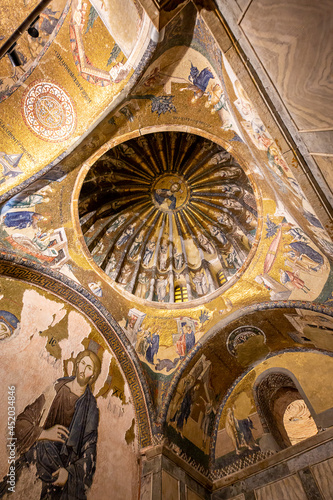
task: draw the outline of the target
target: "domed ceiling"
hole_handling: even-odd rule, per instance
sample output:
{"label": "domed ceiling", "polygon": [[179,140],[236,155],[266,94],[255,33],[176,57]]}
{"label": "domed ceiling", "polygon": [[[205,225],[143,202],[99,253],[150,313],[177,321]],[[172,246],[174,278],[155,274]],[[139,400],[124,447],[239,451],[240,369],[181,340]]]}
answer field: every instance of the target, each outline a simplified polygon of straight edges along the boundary
{"label": "domed ceiling", "polygon": [[87,246],[95,262],[118,286],[139,298],[160,303],[187,302],[210,294],[228,282],[244,264],[254,242],[257,224],[257,209],[252,187],[243,169],[225,149],[209,140],[192,134],[176,132],[165,132],[145,135],[118,145],[103,155],[90,169],[83,183],[79,200],[79,210],[80,222]]}

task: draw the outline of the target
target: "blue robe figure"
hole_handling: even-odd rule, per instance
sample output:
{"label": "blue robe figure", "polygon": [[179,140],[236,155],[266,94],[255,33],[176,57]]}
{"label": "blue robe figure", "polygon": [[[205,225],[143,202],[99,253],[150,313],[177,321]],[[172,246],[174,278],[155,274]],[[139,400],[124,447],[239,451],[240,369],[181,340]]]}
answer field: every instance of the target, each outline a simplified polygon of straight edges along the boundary
{"label": "blue robe figure", "polygon": [[210,79],[214,78],[214,76],[211,71],[207,68],[205,68],[201,71],[191,63],[190,75],[189,75],[188,79],[197,87],[203,92],[205,92],[208,85]]}
{"label": "blue robe figure", "polygon": [[117,247],[119,247],[126,243],[131,236],[133,235],[134,231],[134,227],[135,226],[131,225],[126,228],[119,239],[117,243]]}
{"label": "blue robe figure", "polygon": [[159,336],[158,334],[154,334],[148,341],[149,345],[146,352],[146,358],[149,363],[154,364],[154,356],[158,353],[159,345]]}
{"label": "blue robe figure", "polygon": [[[34,403],[26,407],[24,411],[18,416],[16,424],[16,435],[21,464],[35,464],[37,477],[42,481],[41,500],[61,500],[80,499],[85,500],[95,472],[96,458],[97,433],[99,418],[99,413],[95,398],[88,384],[82,396],[76,398],[67,387],[67,383],[71,381],[76,377],[65,377],[58,380],[55,385],[55,396],[43,429],[49,429],[58,422],[68,428],[69,434],[64,443],[45,439],[37,440],[42,429],[39,424],[43,414],[46,401],[43,393]],[[65,468],[68,473],[68,479],[63,487],[53,485],[55,478],[54,473],[61,468]]]}
{"label": "blue robe figure", "polygon": [[167,199],[171,202],[169,205],[169,209],[172,210],[176,208],[176,200],[177,202],[175,195],[170,192],[170,190],[166,189],[159,189],[154,192],[154,196],[157,203],[160,205]]}
{"label": "blue robe figure", "polygon": [[3,220],[4,225],[7,227],[13,227],[19,229],[23,229],[34,225],[35,222],[42,217],[34,212],[22,211],[12,212],[6,214]]}
{"label": "blue robe figure", "polygon": [[[86,500],[88,491],[91,486],[96,466],[96,456],[99,416],[98,405],[90,387],[99,376],[101,369],[101,361],[94,351],[87,349],[79,353],[75,361],[75,376],[60,378],[17,416],[15,426],[15,441],[17,452],[17,457],[15,461],[15,468],[17,480],[23,469],[33,464],[35,470],[30,469],[41,487],[41,493],[40,500]],[[7,475],[0,484],[0,498],[8,488]]]}
{"label": "blue robe figure", "polygon": [[185,328],[185,340],[186,350],[186,354],[194,347],[195,343],[195,334],[194,332],[189,325],[185,324],[183,327],[183,332]]}
{"label": "blue robe figure", "polygon": [[187,389],[184,396],[180,406],[171,419],[171,422],[175,422],[178,430],[182,431],[184,425],[187,421],[189,416],[190,416],[193,403],[194,399],[195,387],[191,387]]}
{"label": "blue robe figure", "polygon": [[239,431],[241,435],[243,443],[242,444],[251,450],[259,450],[259,448],[256,444],[252,433],[252,429],[254,429],[253,423],[251,419],[248,417],[249,418],[239,420],[237,421],[238,425]]}
{"label": "blue robe figure", "polygon": [[148,266],[155,250],[155,247],[156,245],[154,241],[150,241],[147,245],[145,249],[145,250],[142,262],[144,266]]}
{"label": "blue robe figure", "polygon": [[324,264],[324,260],[321,254],[320,254],[306,243],[305,242],[297,241],[298,242],[293,242],[288,245],[296,252],[301,255],[305,255],[315,263],[318,264],[318,268],[313,270],[317,270]]}

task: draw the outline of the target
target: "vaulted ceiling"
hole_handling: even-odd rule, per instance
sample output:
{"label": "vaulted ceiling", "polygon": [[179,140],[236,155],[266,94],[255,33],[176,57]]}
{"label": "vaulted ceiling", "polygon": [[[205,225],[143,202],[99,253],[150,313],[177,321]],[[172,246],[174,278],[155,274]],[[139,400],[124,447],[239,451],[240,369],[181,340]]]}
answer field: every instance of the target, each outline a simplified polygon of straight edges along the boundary
{"label": "vaulted ceiling", "polygon": [[[303,24],[294,29],[295,18],[310,20],[314,9],[308,2],[235,2],[155,2],[147,0],[70,1],[54,0],[39,13],[37,39],[24,32],[14,49],[23,64],[13,67],[7,54],[0,60],[1,210],[0,241],[2,276],[22,280],[22,286],[35,284],[76,306],[103,334],[124,373],[135,402],[142,447],[163,439],[179,454],[203,470],[215,470],[216,476],[229,474],[235,461],[236,470],[246,467],[227,441],[226,410],[231,407],[239,421],[257,412],[253,386],[265,370],[287,369],[299,379],[318,416],[333,406],[330,394],[315,395],[314,385],[331,370],[332,293],[331,188],[331,106],[325,29],[314,28],[316,42],[309,43]],[[1,4],[0,36],[3,44],[38,4],[21,0],[15,7],[15,19],[10,4]],[[112,330],[110,335],[90,310],[92,303]],[[320,21],[330,5],[324,2],[314,10]],[[304,376],[307,364],[315,374],[311,385]],[[251,464],[265,457],[255,447]],[[127,363],[133,363],[133,372],[127,372]]]}

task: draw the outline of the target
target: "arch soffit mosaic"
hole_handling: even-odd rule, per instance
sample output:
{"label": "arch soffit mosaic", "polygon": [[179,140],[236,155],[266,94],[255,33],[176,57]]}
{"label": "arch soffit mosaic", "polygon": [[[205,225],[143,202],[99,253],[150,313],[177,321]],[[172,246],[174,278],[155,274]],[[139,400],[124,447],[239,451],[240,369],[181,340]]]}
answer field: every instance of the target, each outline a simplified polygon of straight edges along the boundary
{"label": "arch soffit mosaic", "polygon": [[[305,312],[309,311],[313,312],[313,318],[315,318],[314,312],[324,316],[328,319],[333,317],[333,311],[331,307],[326,306],[315,303],[309,303],[298,301],[281,302],[257,304],[232,313],[226,318],[222,320],[210,330],[199,340],[194,349],[183,361],[178,367],[174,374],[168,390],[165,396],[164,403],[159,416],[159,423],[165,423],[169,404],[172,399],[176,388],[182,378],[187,375],[189,368],[193,366],[208,346],[211,348],[211,352],[217,352],[221,351],[221,358],[225,357],[225,352],[228,348],[227,341],[230,337],[230,333],[241,328],[238,326],[231,326],[239,320],[241,325],[250,329],[253,325],[257,331],[257,335],[261,337],[261,333],[265,334],[263,342],[269,346],[270,342],[267,338],[267,331],[262,333],[256,325],[260,325],[260,312],[281,312],[286,315],[291,314],[291,311]],[[272,351],[267,351],[264,355],[274,356],[281,350],[278,344]],[[251,367],[252,363],[256,363],[260,362],[260,357],[250,364],[246,372],[242,375],[236,375],[233,377],[239,381]],[[326,352],[324,347],[318,347],[310,342],[309,347],[310,351],[314,348],[319,352]],[[298,340],[294,337],[290,341],[289,349],[297,348]],[[293,325],[290,323],[290,330],[293,331]],[[243,369],[239,365],[239,374]],[[224,392],[228,392],[228,387],[226,387]],[[223,340],[221,344],[221,335],[223,335]],[[232,356],[230,350],[228,356]],[[256,316],[251,318],[251,315]],[[220,398],[223,399],[224,395]]]}
{"label": "arch soffit mosaic", "polygon": [[[289,386],[296,389],[305,402],[314,420],[319,427],[325,426],[325,413],[331,413],[330,409],[321,414],[315,411],[308,394],[295,374],[295,371],[291,365],[287,368],[279,363],[279,358],[284,355],[303,355],[306,363],[306,356],[317,355],[332,358],[333,353],[318,349],[307,349],[294,347],[294,349],[285,349],[287,350],[272,353],[268,358],[273,365],[268,368],[259,370],[250,385],[251,398],[253,399],[255,409],[259,416],[264,432],[269,432],[270,430],[267,426],[266,419],[261,408],[262,403],[258,398],[257,390],[261,383],[269,379],[269,376],[276,377],[278,381],[281,374],[281,385],[277,385],[277,388],[284,387],[283,380],[290,380]],[[260,368],[264,365],[260,361],[256,366],[250,367],[237,378],[229,388],[220,404],[214,420],[214,431],[213,429],[209,452],[210,458],[209,463],[212,468],[218,467],[218,457],[216,456],[218,432],[220,431],[222,415],[226,407],[237,392],[237,387],[241,385],[245,378],[256,368]],[[316,392],[316,385],[312,388]]]}
{"label": "arch soffit mosaic", "polygon": [[[235,362],[231,363],[232,355],[229,351],[228,358],[226,341],[230,338],[230,332],[241,329],[247,331],[251,331],[251,335],[245,339],[245,342],[254,336],[253,332],[260,337],[263,332],[267,335],[267,331],[261,324],[260,313],[276,311],[288,317],[297,310],[301,315],[311,311],[311,318],[315,318],[315,313],[327,318],[328,323],[332,325],[332,309],[319,304],[294,301],[288,301],[288,305],[284,302],[267,304],[258,304],[236,314],[232,314],[230,318],[221,321],[219,327],[215,327],[202,338],[190,353],[177,368],[170,383],[157,419],[158,428],[162,429],[170,423],[172,402],[176,396],[179,387],[183,386],[190,374],[195,368],[203,357],[205,362],[211,363],[215,370],[215,377],[223,375],[222,380],[231,368],[233,373],[224,386],[218,388],[218,400],[214,422],[214,431],[211,436],[209,451],[211,467],[215,461],[216,440],[222,413],[226,403],[239,383],[249,374],[254,367],[260,365],[265,359],[276,360],[276,367],[265,370],[257,376],[252,391],[268,373],[284,373],[291,377],[300,393],[304,398],[312,414],[317,415],[300,383],[290,367],[286,368],[279,366],[279,356],[288,353],[296,358],[298,353],[316,353],[332,357],[333,347],[331,352],[316,346],[312,343],[303,347],[299,347],[299,342],[295,337],[281,350],[282,344],[276,344],[275,347],[271,346],[271,339],[265,339],[264,344],[268,349],[261,352],[257,358],[251,360],[244,371],[245,366],[240,364],[236,370]],[[240,324],[249,326],[237,327],[237,319],[240,320]],[[266,326],[272,327],[269,318]],[[316,418],[320,423],[323,417]],[[290,331],[294,325],[290,324]],[[214,361],[211,360],[214,352]],[[257,328],[259,324],[262,331]],[[251,313],[256,315],[251,318]],[[253,348],[258,349],[258,344]],[[223,338],[221,343],[221,333]]]}

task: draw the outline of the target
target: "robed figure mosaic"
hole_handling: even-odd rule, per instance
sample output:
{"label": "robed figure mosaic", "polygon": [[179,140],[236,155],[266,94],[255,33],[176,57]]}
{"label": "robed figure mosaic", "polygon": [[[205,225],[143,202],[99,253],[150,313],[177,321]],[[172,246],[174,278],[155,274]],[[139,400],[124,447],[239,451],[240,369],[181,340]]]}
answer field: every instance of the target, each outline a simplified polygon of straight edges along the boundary
{"label": "robed figure mosaic", "polygon": [[17,470],[29,465],[35,465],[37,478],[42,482],[41,499],[59,500],[80,499],[86,499],[87,492],[91,485],[95,470],[96,458],[97,435],[99,419],[99,412],[95,398],[90,388],[101,372],[101,364],[97,355],[89,350],[83,350],[76,358],[74,376],[60,378],[31,404],[26,407],[22,413],[17,416],[16,427],[17,448],[20,455],[17,465]]}

